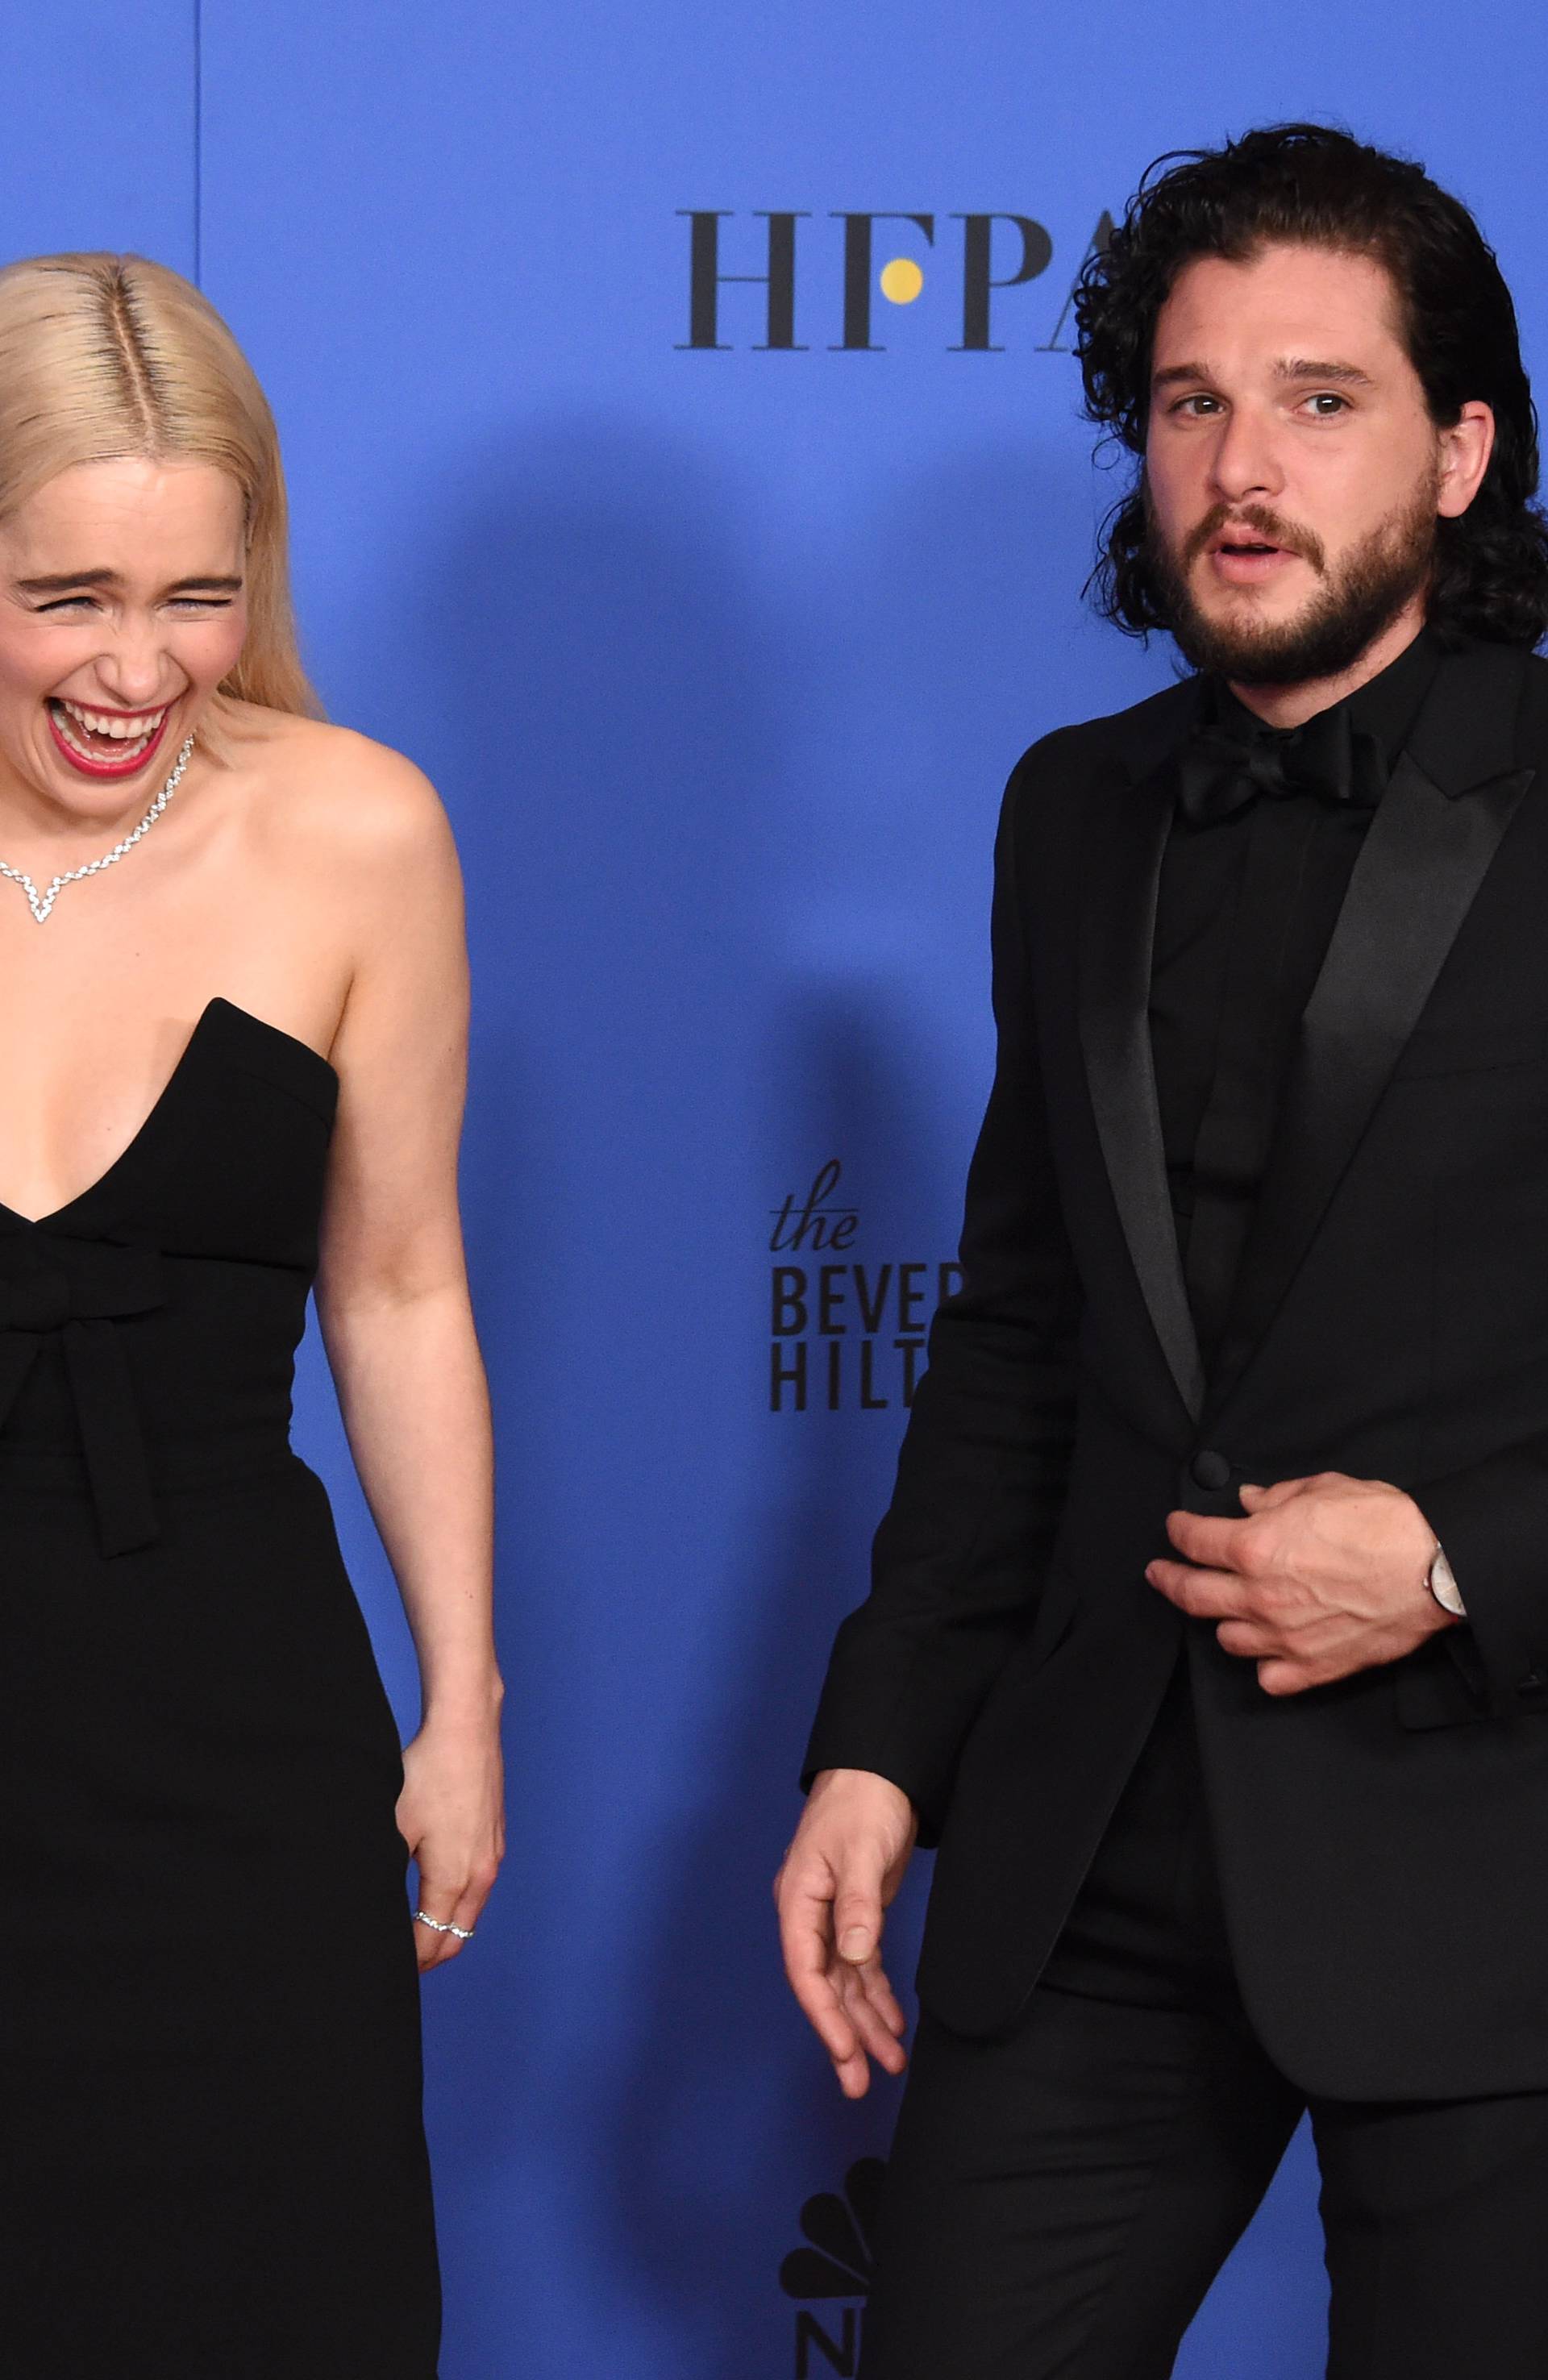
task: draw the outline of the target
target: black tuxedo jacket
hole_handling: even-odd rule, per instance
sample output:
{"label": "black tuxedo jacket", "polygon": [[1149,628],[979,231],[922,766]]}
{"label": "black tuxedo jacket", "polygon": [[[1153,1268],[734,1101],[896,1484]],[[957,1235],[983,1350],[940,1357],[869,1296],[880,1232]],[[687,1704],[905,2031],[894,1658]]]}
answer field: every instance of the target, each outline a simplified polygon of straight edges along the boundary
{"label": "black tuxedo jacket", "polygon": [[[998,1070],[967,1185],[962,1291],[938,1310],[866,1601],[840,1628],[806,1764],[876,1770],[908,1791],[938,1853],[919,1983],[925,2004],[957,2031],[991,2034],[1012,2021],[1037,1980],[1185,1645],[1232,1945],[1247,2007],[1269,2053],[1306,2091],[1347,2097],[1429,2097],[1548,2087],[1548,661],[1477,641],[1446,655],[1366,837],[1306,1013],[1220,1359],[1202,1378],[1168,1196],[1146,1016],[1157,879],[1171,811],[1170,758],[1197,714],[1198,681],[1038,742],[1011,774],[997,844],[993,930]],[[1237,1487],[1324,1469],[1391,1481],[1412,1492],[1447,1550],[1470,1617],[1401,1661],[1289,1698],[1264,1695],[1252,1663],[1221,1653],[1211,1622],[1186,1621],[1142,1577],[1173,1507],[1238,1512]]]}

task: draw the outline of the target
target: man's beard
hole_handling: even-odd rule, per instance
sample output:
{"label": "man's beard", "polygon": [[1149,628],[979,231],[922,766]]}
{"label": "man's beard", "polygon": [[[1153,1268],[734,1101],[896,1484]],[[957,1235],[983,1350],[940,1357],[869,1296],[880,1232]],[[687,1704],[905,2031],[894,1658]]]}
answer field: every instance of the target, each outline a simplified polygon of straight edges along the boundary
{"label": "man's beard", "polygon": [[[1196,667],[1249,686],[1286,686],[1335,676],[1349,670],[1432,577],[1437,534],[1436,483],[1428,480],[1406,508],[1389,516],[1329,570],[1319,540],[1259,505],[1214,507],[1186,540],[1181,558],[1164,543],[1152,508],[1148,486],[1143,493],[1147,529],[1146,554],[1170,631],[1186,659]],[[1203,612],[1190,589],[1188,565],[1228,519],[1305,556],[1323,579],[1320,589],[1296,616],[1280,622],[1212,618]]]}

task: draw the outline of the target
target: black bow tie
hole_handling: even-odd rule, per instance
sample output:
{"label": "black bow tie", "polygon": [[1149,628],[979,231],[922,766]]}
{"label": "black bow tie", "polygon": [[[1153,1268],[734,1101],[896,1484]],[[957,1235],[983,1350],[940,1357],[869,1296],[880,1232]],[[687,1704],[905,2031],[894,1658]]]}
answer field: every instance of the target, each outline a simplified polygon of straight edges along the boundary
{"label": "black bow tie", "polygon": [[1347,706],[1341,702],[1288,732],[1264,727],[1241,735],[1221,725],[1203,726],[1182,747],[1177,757],[1176,796],[1180,812],[1194,825],[1213,825],[1264,794],[1280,799],[1308,793],[1361,808],[1375,808],[1386,785],[1386,770],[1383,751],[1375,736],[1352,727]]}

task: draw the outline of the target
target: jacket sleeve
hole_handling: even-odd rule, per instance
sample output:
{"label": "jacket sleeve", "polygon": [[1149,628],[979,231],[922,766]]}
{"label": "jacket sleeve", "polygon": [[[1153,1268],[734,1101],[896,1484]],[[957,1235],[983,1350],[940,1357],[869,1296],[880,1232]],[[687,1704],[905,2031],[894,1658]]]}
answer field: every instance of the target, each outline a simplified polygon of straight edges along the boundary
{"label": "jacket sleeve", "polygon": [[938,1306],[902,1447],[892,1500],[874,1539],[871,1594],[838,1630],[803,1768],[803,1786],[830,1766],[866,1769],[886,1776],[909,1796],[920,1815],[921,1843],[937,1840],[961,1742],[996,1673],[1030,1623],[1066,1493],[1074,1417],[1079,1287],[1055,1184],[1038,1050],[1019,871],[1030,782],[1052,738],[1020,761],[1007,784],[996,841],[992,922],[993,994],[997,1033],[996,1075],[967,1181],[959,1291]]}
{"label": "jacket sleeve", "polygon": [[1520,1708],[1520,1692],[1548,1683],[1548,1439],[1539,1437],[1503,1451],[1410,1491],[1444,1549],[1467,1611],[1467,1622],[1493,1710],[1500,1717]]}

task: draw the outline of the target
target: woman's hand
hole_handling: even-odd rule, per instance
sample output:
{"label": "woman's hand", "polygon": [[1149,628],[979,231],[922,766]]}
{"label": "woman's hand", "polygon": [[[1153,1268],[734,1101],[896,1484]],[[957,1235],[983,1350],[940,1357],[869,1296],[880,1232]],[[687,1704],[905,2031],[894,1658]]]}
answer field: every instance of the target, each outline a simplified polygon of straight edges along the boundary
{"label": "woman's hand", "polygon": [[[471,1932],[495,1880],[504,1852],[503,1768],[497,1711],[493,1718],[471,1721],[427,1719],[403,1754],[405,1783],[396,1806],[397,1825],[420,1871],[417,1907],[432,1917]],[[457,1936],[415,1925],[418,1962],[421,1972],[456,1957],[464,1946]]]}

